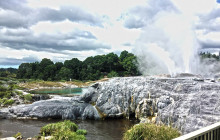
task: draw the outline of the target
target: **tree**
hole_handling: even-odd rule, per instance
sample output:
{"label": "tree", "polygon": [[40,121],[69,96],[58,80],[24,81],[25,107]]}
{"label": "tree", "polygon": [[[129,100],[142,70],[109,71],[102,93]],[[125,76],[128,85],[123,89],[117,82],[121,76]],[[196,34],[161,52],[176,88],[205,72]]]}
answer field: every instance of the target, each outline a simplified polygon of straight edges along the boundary
{"label": "tree", "polygon": [[40,72],[43,72],[46,67],[47,66],[53,64],[55,64],[49,59],[46,58],[42,59],[42,60],[39,65],[40,65],[39,68]]}
{"label": "tree", "polygon": [[138,75],[140,74],[137,67],[137,62],[138,64],[136,56],[133,55],[135,54],[129,53],[126,51],[122,51],[124,52],[121,52],[119,59],[120,59],[120,63],[127,73],[129,75]]}
{"label": "tree", "polygon": [[69,80],[71,75],[71,70],[65,67],[62,67],[58,74],[58,79],[63,80]]}
{"label": "tree", "polygon": [[70,78],[77,79],[79,79],[79,74],[81,69],[82,63],[81,61],[76,58],[74,58],[70,60],[66,60],[64,63],[64,67],[65,67],[71,70],[71,74]]}
{"label": "tree", "polygon": [[30,71],[31,68],[29,63],[22,63],[19,67],[17,73],[17,78],[30,78],[31,74],[31,69]]}
{"label": "tree", "polygon": [[111,72],[113,70],[117,70],[118,63],[119,61],[117,60],[119,60],[117,55],[113,53],[110,53],[106,55],[107,64],[105,65],[108,67],[107,72]]}
{"label": "tree", "polygon": [[126,57],[123,61],[122,64],[124,69],[128,72],[129,75],[139,75],[138,69],[136,65],[137,63],[137,61],[136,56],[128,56],[130,57]]}
{"label": "tree", "polygon": [[54,66],[53,68],[54,63],[49,59],[45,58],[40,62],[39,70],[40,74],[39,73],[39,78],[42,78],[44,80],[48,80],[49,77],[50,79],[51,72],[50,72],[51,70],[53,74],[54,70]]}

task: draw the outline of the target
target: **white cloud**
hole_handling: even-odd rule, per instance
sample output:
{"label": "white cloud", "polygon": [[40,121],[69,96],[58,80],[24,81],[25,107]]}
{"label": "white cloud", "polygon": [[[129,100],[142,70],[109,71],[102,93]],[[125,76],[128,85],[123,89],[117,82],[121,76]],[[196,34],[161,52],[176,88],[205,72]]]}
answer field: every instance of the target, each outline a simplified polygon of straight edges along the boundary
{"label": "white cloud", "polygon": [[[44,57],[48,57],[55,61],[63,61],[69,58],[76,57],[82,60],[91,55],[113,52],[117,53],[124,50],[135,51],[135,43],[144,39],[152,40],[157,39],[167,43],[161,36],[165,32],[174,38],[179,38],[175,41],[182,40],[178,37],[188,36],[189,32],[185,32],[186,25],[191,23],[181,22],[185,19],[185,21],[194,22],[194,18],[188,15],[196,15],[196,34],[198,38],[206,47],[210,45],[217,47],[219,43],[220,27],[220,16],[219,14],[220,4],[216,4],[215,0],[158,0],[111,0],[109,1],[97,0],[14,0],[0,0],[0,46],[1,44],[0,52],[5,53],[0,58],[0,65],[3,58],[18,60],[28,61],[27,56],[33,56],[37,60]],[[175,14],[181,11],[183,16],[178,16],[174,18],[165,17],[164,19],[158,19],[163,13],[162,11]],[[154,32],[156,29],[150,26],[155,22],[163,31],[159,30],[160,36]],[[180,36],[175,30],[182,30],[183,34]],[[183,28],[175,28],[175,26],[184,26]],[[144,32],[145,38],[139,35]],[[208,12],[210,14],[203,14]],[[182,44],[187,45],[187,43]]]}

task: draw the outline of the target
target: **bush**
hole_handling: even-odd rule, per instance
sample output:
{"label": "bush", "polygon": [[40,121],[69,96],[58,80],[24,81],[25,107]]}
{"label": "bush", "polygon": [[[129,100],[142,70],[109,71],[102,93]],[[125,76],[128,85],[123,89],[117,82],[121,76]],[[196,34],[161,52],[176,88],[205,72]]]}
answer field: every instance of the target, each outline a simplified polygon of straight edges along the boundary
{"label": "bush", "polygon": [[30,94],[26,94],[25,96],[24,94],[24,99],[27,101],[32,101],[32,95]]}
{"label": "bush", "polygon": [[22,137],[22,135],[19,131],[17,134],[12,137],[18,138],[16,137]]}
{"label": "bush", "polygon": [[0,85],[0,91],[4,91],[3,92],[8,90],[8,88],[4,86]]}
{"label": "bush", "polygon": [[46,136],[52,135],[56,133],[56,132],[63,131],[71,131],[76,132],[78,128],[78,126],[74,123],[68,120],[69,121],[65,120],[64,122],[61,122],[49,124],[41,128],[40,132],[43,136],[43,134]]}
{"label": "bush", "polygon": [[52,140],[86,140],[85,136],[83,135],[78,135],[77,133],[70,131],[60,131],[56,133],[53,135],[53,136]]}
{"label": "bush", "polygon": [[129,130],[124,133],[123,140],[170,140],[179,136],[180,136],[180,132],[176,129],[163,125],[158,125],[146,123],[142,123],[134,126]]}
{"label": "bush", "polygon": [[87,131],[83,129],[80,129],[75,132],[79,135],[86,135],[87,133]]}
{"label": "bush", "polygon": [[118,77],[119,76],[117,72],[113,71],[110,71],[112,72],[108,73],[107,77],[110,78],[114,77]]}
{"label": "bush", "polygon": [[11,105],[15,102],[14,101],[13,99],[11,99],[4,101],[3,104],[6,105]]}
{"label": "bush", "polygon": [[53,140],[86,140],[85,136],[83,136],[87,133],[86,130],[78,130],[77,131],[78,127],[75,123],[65,120],[67,121],[55,123],[49,124],[41,128],[40,133],[41,135],[46,136],[53,136],[52,139]]}
{"label": "bush", "polygon": [[24,92],[16,90],[15,93],[20,96],[24,94],[22,93]]}

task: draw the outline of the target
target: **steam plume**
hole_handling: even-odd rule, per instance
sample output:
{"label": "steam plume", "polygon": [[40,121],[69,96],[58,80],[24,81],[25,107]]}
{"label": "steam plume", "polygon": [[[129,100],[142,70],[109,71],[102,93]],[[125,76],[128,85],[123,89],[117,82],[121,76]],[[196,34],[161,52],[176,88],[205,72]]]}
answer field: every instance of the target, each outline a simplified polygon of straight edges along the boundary
{"label": "steam plume", "polygon": [[[139,67],[140,71],[144,74],[155,74],[168,73],[172,75],[176,75],[178,73],[196,73],[198,70],[199,59],[198,58],[198,53],[200,46],[197,40],[195,32],[195,23],[197,20],[199,14],[204,14],[210,11],[213,7],[215,3],[215,0],[164,0],[147,0],[148,4],[147,8],[157,7],[155,14],[149,15],[148,21],[144,28],[144,31],[141,35],[136,44],[136,54],[138,57]],[[168,8],[158,8],[158,6],[163,6],[162,4],[158,5],[158,1],[162,3],[166,3]]]}

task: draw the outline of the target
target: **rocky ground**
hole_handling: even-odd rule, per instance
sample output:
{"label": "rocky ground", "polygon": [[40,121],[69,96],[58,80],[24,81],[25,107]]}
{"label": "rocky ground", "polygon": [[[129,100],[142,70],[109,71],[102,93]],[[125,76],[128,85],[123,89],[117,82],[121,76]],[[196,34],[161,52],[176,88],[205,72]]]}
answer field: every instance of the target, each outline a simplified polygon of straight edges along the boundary
{"label": "rocky ground", "polygon": [[158,123],[162,122],[176,127],[184,133],[187,133],[211,124],[220,120],[220,83],[213,80],[201,78],[201,77],[190,75],[179,75],[179,77],[172,78],[168,77],[135,77],[113,78],[108,81],[98,82],[86,90],[84,90],[84,94],[79,97],[52,99],[39,101],[32,104],[15,106],[10,108],[5,108],[0,110],[0,118],[51,118],[74,119],[96,119],[113,118],[124,117],[128,118],[134,116],[143,121],[154,121]]}

